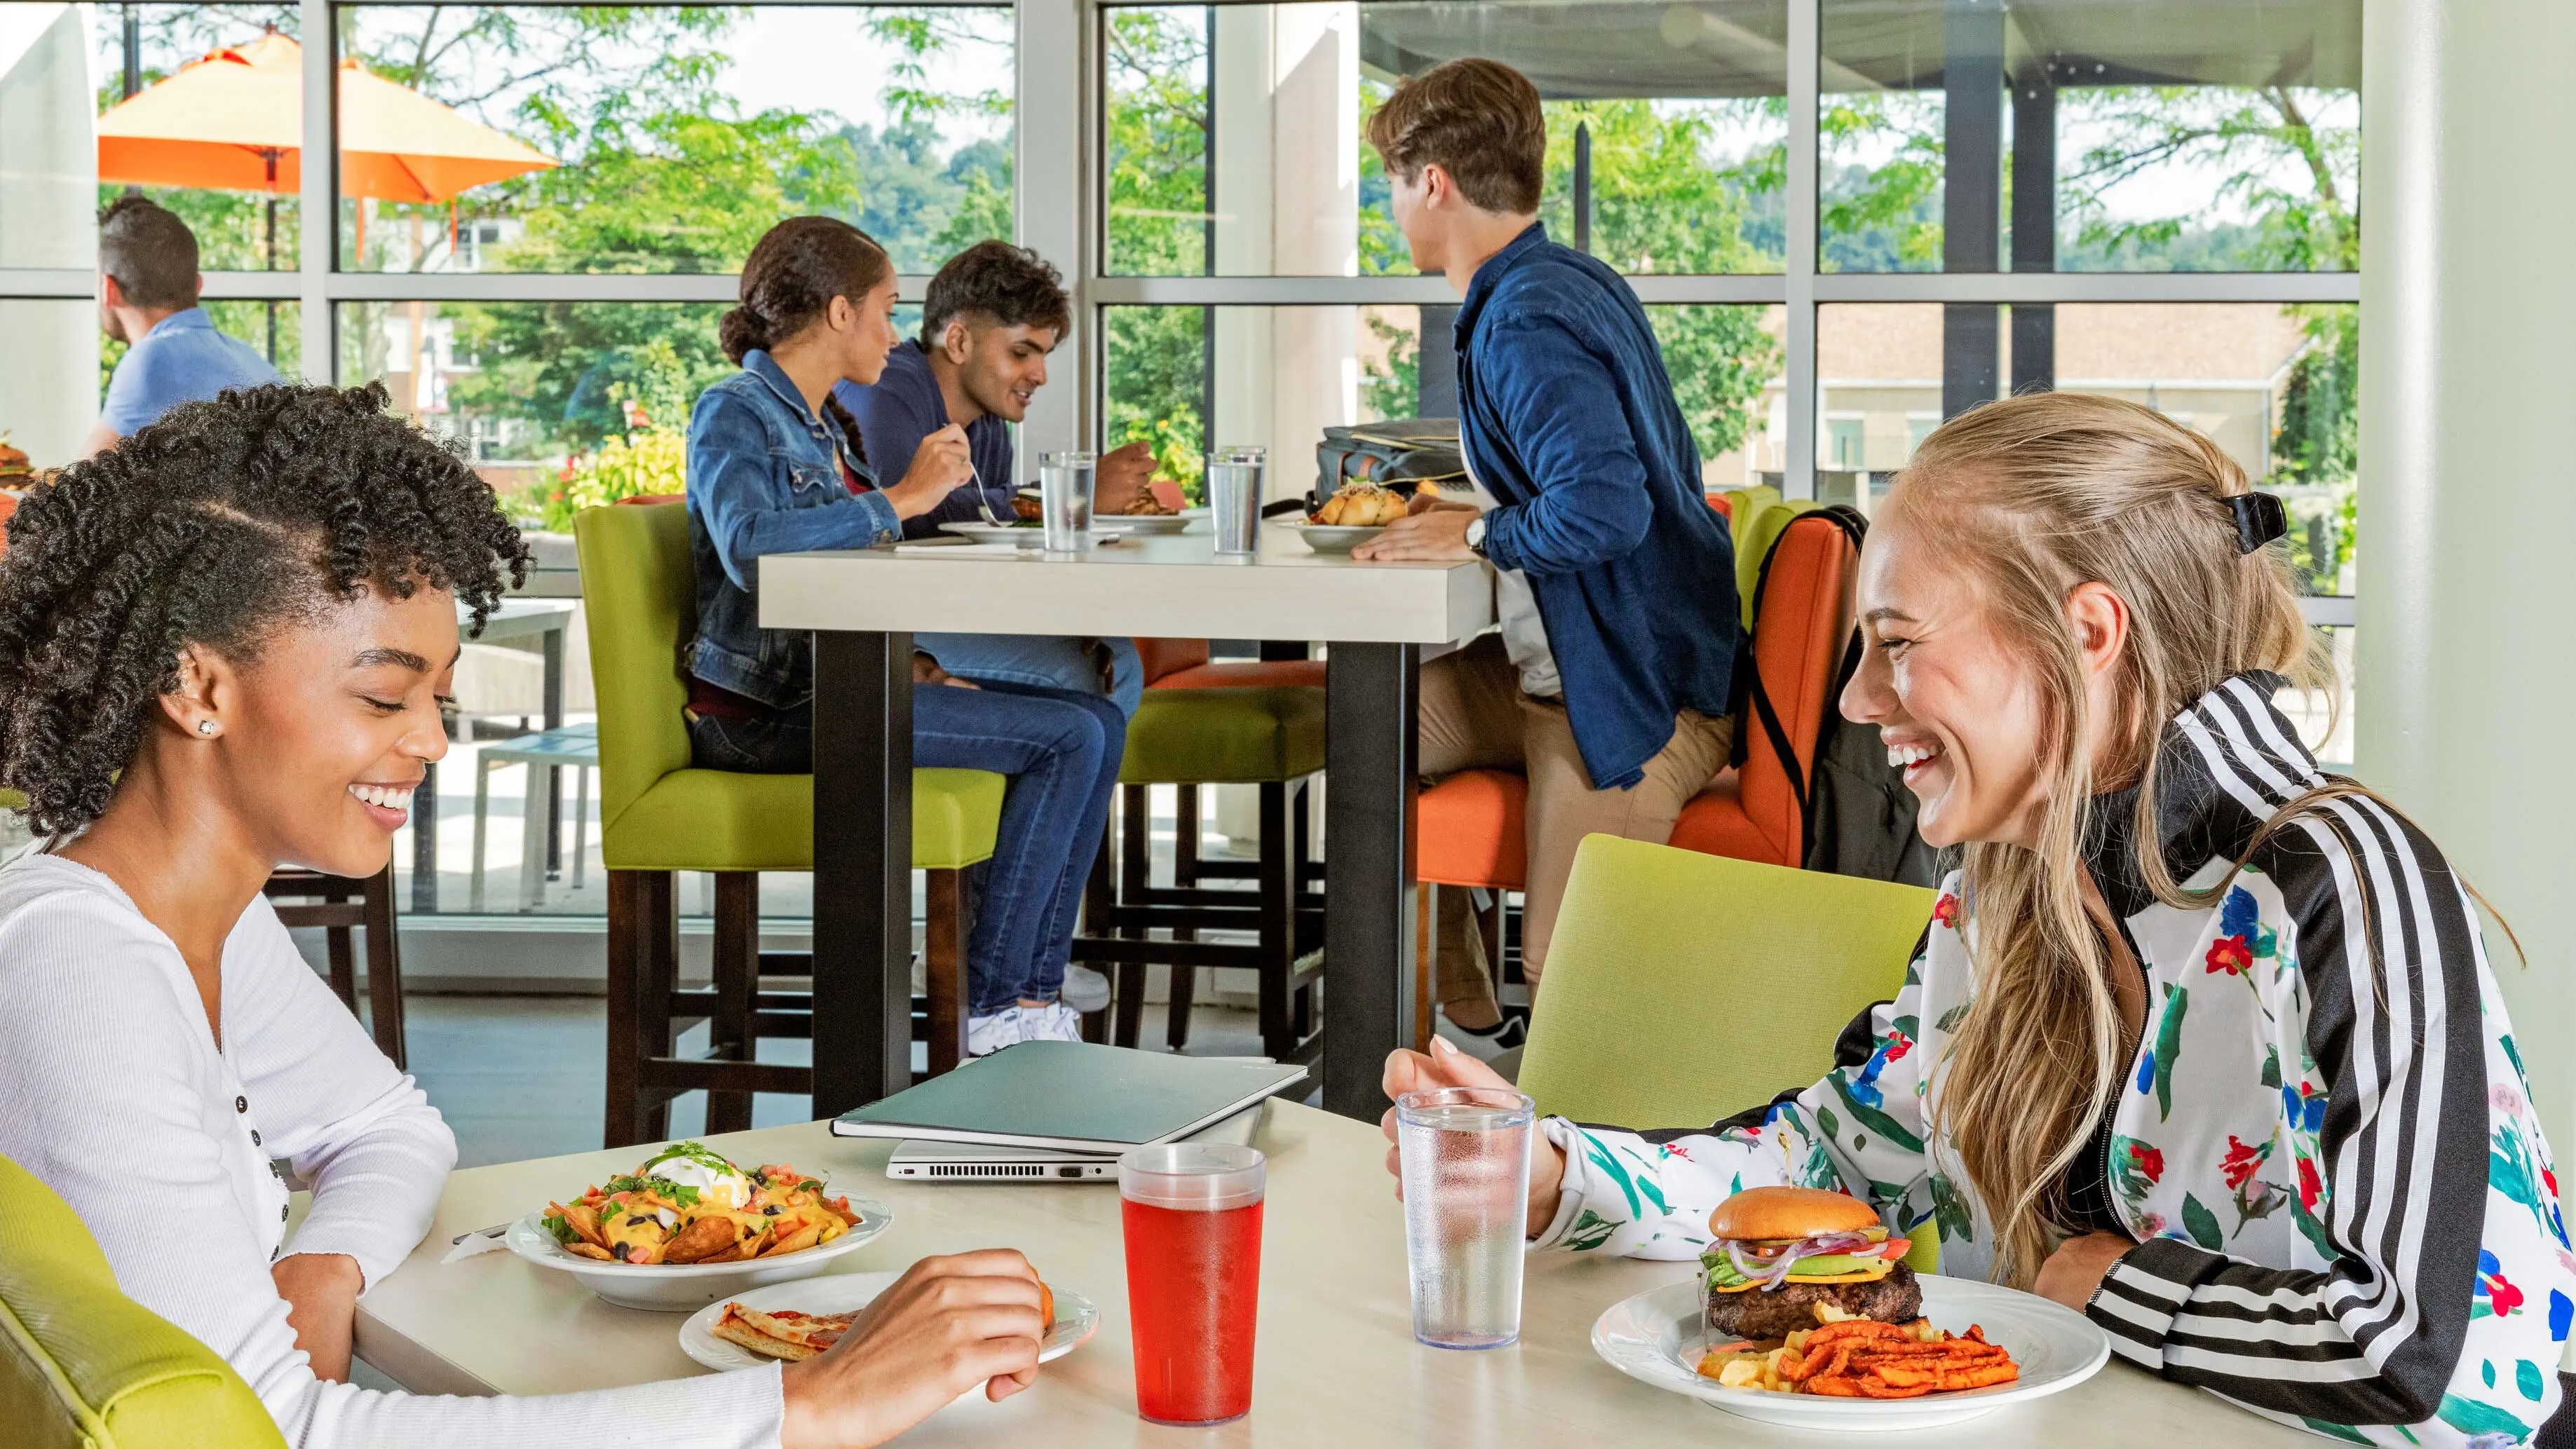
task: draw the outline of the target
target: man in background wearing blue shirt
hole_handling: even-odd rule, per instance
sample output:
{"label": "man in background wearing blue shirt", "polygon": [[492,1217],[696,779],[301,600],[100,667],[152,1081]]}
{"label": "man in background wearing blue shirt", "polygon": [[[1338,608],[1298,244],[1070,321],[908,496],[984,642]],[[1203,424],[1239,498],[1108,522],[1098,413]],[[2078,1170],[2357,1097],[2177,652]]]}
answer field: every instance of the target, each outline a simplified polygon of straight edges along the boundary
{"label": "man in background wearing blue shirt", "polygon": [[[1010,425],[1023,420],[1033,394],[1048,381],[1046,359],[1068,329],[1071,307],[1057,270],[1031,250],[989,239],[968,248],[943,265],[925,292],[921,335],[896,347],[876,384],[840,383],[833,396],[854,415],[870,465],[881,478],[903,477],[923,439],[952,423],[964,428],[979,486],[960,487],[927,512],[904,522],[906,537],[935,536],[943,522],[1013,518],[1015,467]],[[1132,718],[1142,696],[1141,662],[1130,639],[916,632],[913,645],[956,678],[1050,687],[1105,696]],[[1122,513],[1149,481],[1154,458],[1139,441],[1112,451],[1098,460],[1095,513]],[[1106,975],[1078,963],[1068,967],[1060,998],[1079,1012],[1108,1006],[1111,993]]]}
{"label": "man in background wearing blue shirt", "polygon": [[182,402],[213,399],[224,391],[277,383],[281,377],[255,349],[216,330],[198,302],[202,285],[197,241],[183,220],[146,198],[130,195],[112,204],[100,215],[101,324],[109,337],[130,345],[112,374],[100,420],[80,450],[84,459],[113,446]]}
{"label": "man in background wearing blue shirt", "polygon": [[[947,522],[1013,516],[1014,446],[1009,425],[1023,420],[1032,395],[1048,381],[1047,357],[1069,326],[1069,300],[1056,269],[1029,249],[990,239],[965,249],[939,269],[925,293],[921,336],[898,345],[875,385],[839,384],[835,396],[855,417],[870,464],[880,477],[902,477],[922,439],[952,423],[964,428],[984,500],[980,507],[975,486],[959,488],[929,512],[905,522],[906,537],[935,536]],[[916,633],[915,645],[955,676],[1104,694],[1132,717],[1141,692],[1141,667],[1130,640],[1040,636]],[[1110,452],[1099,460],[1095,514],[1120,514],[1148,483],[1154,458],[1140,441]]]}
{"label": "man in background wearing blue shirt", "polygon": [[[1539,93],[1526,77],[1495,61],[1466,58],[1401,83],[1372,117],[1368,138],[1385,160],[1392,214],[1420,271],[1442,273],[1462,298],[1455,325],[1462,451],[1485,508],[1426,498],[1353,557],[1388,561],[1485,559],[1495,569],[1499,632],[1422,666],[1418,736],[1423,773],[1516,764],[1528,777],[1523,964],[1535,990],[1577,844],[1588,833],[1665,843],[1682,807],[1726,767],[1732,739],[1731,682],[1740,629],[1730,533],[1704,501],[1699,459],[1644,310],[1627,284],[1601,261],[1550,241],[1538,221],[1547,141]],[[1510,1037],[1473,946],[1440,955],[1437,993],[1451,1025],[1504,1046]],[[1464,892],[1442,892],[1444,941],[1478,941],[1464,920]]]}

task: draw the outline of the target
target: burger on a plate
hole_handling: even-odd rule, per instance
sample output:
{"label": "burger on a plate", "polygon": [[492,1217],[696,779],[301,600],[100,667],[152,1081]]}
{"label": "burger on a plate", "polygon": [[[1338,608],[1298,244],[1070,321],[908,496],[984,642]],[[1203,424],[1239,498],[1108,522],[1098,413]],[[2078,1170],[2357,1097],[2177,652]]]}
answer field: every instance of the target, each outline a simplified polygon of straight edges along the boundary
{"label": "burger on a plate", "polygon": [[1842,1193],[1794,1187],[1764,1187],[1740,1191],[1720,1204],[1709,1217],[1713,1240],[1701,1259],[1708,1326],[1712,1331],[1747,1340],[1779,1339],[1792,1331],[1818,1327],[1817,1305],[1830,1304],[1844,1315],[1891,1323],[1907,1323],[1921,1317],[1921,1294],[1913,1271],[1902,1262],[1910,1240],[1892,1236],[1867,1205]]}

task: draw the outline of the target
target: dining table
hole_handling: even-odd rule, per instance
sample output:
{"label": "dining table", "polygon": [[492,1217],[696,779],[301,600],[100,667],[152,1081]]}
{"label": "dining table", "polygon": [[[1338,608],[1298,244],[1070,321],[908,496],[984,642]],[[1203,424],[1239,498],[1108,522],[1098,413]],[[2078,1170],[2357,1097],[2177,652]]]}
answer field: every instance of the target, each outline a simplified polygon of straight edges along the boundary
{"label": "dining table", "polygon": [[758,594],[762,628],[810,631],[814,640],[813,1104],[817,1116],[836,1115],[910,1085],[912,634],[929,632],[1323,642],[1329,662],[1326,705],[1325,926],[1320,1092],[1325,1109],[1374,1119],[1383,1057],[1412,1038],[1416,998],[1414,895],[1418,695],[1422,655],[1472,639],[1495,621],[1491,570],[1484,562],[1374,563],[1309,548],[1292,527],[1266,526],[1254,555],[1219,555],[1202,524],[1188,532],[1125,535],[1078,553],[940,539],[873,549],[774,554],[761,558]]}
{"label": "dining table", "polygon": [[[1043,1369],[1033,1388],[996,1404],[972,1392],[899,1438],[901,1446],[1333,1446],[1337,1449],[1417,1449],[1424,1445],[1710,1445],[1812,1449],[1825,1435],[1757,1423],[1627,1377],[1593,1352],[1590,1332],[1603,1312],[1633,1295],[1689,1279],[1696,1264],[1540,1251],[1528,1258],[1519,1342],[1478,1352],[1427,1347],[1412,1337],[1403,1212],[1383,1163],[1387,1145],[1375,1125],[1272,1098],[1249,1138],[1268,1158],[1252,1405],[1246,1418],[1215,1428],[1158,1427],[1137,1417],[1119,1195],[1115,1183],[951,1183],[887,1178],[890,1141],[835,1137],[823,1121],[707,1137],[707,1144],[737,1163],[782,1163],[826,1175],[831,1192],[876,1200],[892,1217],[882,1236],[821,1265],[830,1273],[899,1271],[923,1256],[1002,1246],[1020,1249],[1050,1285],[1088,1297],[1101,1314],[1095,1335]],[[424,1393],[536,1395],[603,1388],[707,1373],[678,1346],[684,1314],[617,1307],[505,1249],[447,1261],[454,1236],[523,1216],[635,1166],[653,1149],[635,1146],[453,1172],[420,1247],[357,1301],[356,1355],[402,1388]],[[1997,1445],[2145,1449],[2204,1443],[2256,1449],[2318,1441],[2114,1359],[2081,1385],[1953,1425],[1878,1437],[1919,1449]]]}

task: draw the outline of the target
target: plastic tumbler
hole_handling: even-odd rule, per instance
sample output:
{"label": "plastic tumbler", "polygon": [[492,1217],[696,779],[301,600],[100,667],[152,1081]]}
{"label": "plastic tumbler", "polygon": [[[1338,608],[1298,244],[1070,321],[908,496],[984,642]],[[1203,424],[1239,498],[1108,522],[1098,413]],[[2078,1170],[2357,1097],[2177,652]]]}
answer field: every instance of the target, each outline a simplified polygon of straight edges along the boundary
{"label": "plastic tumbler", "polygon": [[1266,1160],[1257,1149],[1218,1143],[1180,1143],[1136,1148],[1119,1159],[1131,1329],[1139,1414],[1150,1422],[1184,1425],[1223,1423],[1243,1416],[1250,1409]]}
{"label": "plastic tumbler", "polygon": [[1096,455],[1088,450],[1042,452],[1040,462],[1040,483],[1043,548],[1050,552],[1077,552],[1089,546],[1096,481]]}
{"label": "plastic tumbler", "polygon": [[1214,538],[1213,551],[1219,554],[1247,555],[1257,553],[1267,451],[1259,447],[1226,447],[1208,454],[1206,462],[1206,480]]}
{"label": "plastic tumbler", "polygon": [[1504,1088],[1447,1088],[1406,1093],[1397,1100],[1398,1138],[1415,1335],[1424,1345],[1475,1350],[1510,1345],[1519,1337],[1533,1107],[1530,1097]]}

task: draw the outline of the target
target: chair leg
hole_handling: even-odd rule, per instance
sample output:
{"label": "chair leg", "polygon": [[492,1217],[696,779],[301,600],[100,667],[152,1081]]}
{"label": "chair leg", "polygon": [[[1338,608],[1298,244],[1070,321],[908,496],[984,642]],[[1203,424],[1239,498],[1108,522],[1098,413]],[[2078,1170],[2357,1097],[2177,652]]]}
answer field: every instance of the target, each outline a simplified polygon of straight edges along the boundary
{"label": "chair leg", "polygon": [[605,1100],[603,1147],[620,1147],[646,1140],[639,1122],[643,995],[646,974],[643,937],[651,928],[649,873],[623,870],[608,871]]}
{"label": "chair leg", "polygon": [[1417,884],[1417,936],[1414,967],[1416,999],[1413,1027],[1413,1050],[1428,1053],[1433,1028],[1431,992],[1434,979],[1433,966],[1437,938],[1436,917],[1438,887],[1427,881]]}
{"label": "chair leg", "polygon": [[[335,925],[325,927],[325,943],[331,989],[354,1015],[357,1011],[355,991],[353,942],[351,927]],[[345,898],[340,893],[325,889],[323,899],[336,903]]]}
{"label": "chair leg", "polygon": [[583,888],[586,862],[586,832],[589,803],[591,767],[575,766],[577,797],[575,817],[575,836],[572,878],[572,890],[577,891]]}
{"label": "chair leg", "polygon": [[[1175,888],[1190,888],[1199,885],[1200,820],[1198,787],[1194,784],[1177,785],[1175,868]],[[1197,967],[1175,963],[1170,968],[1169,1003],[1167,1009],[1167,1046],[1176,1053],[1186,1049],[1194,1000]],[[1198,934],[1195,928],[1179,928],[1172,933],[1176,941],[1196,941]]]}
{"label": "chair leg", "polygon": [[[751,1026],[752,996],[758,970],[758,875],[751,872],[723,872],[716,874],[712,975],[715,994],[714,1013],[709,1022],[711,1060],[756,1061],[757,1045]],[[753,1093],[735,1091],[709,1091],[705,1119],[709,1134],[748,1130],[752,1122]]]}
{"label": "chair leg", "polygon": [[955,870],[928,870],[926,874],[928,919],[926,925],[924,960],[929,1032],[927,1068],[929,1075],[936,1076],[954,1070],[964,1058],[968,1004],[965,999],[964,944],[966,938],[963,873]]}
{"label": "chair leg", "polygon": [[395,907],[393,869],[390,861],[385,869],[368,878],[361,893],[366,944],[372,1032],[379,1048],[399,1068],[407,1068],[407,1047]]}
{"label": "chair leg", "polygon": [[490,775],[492,766],[478,757],[476,764],[476,782],[470,875],[469,912],[480,913],[485,909],[485,853],[487,837]]}
{"label": "chair leg", "polygon": [[1268,782],[1258,786],[1259,853],[1258,872],[1260,963],[1258,969],[1259,1022],[1266,1054],[1283,1060],[1298,1046],[1293,1028],[1289,982],[1295,966],[1295,883],[1293,862],[1288,840],[1288,786],[1283,782]]}
{"label": "chair leg", "polygon": [[549,801],[544,792],[548,776],[548,768],[532,763],[524,766],[519,903],[519,913],[533,912],[544,903],[546,877],[545,822]]}
{"label": "chair leg", "polygon": [[[1133,784],[1122,786],[1121,863],[1121,899],[1133,902],[1141,901],[1150,885],[1150,814],[1147,787]],[[1118,963],[1113,1044],[1131,1049],[1139,1045],[1147,972],[1144,963],[1124,962]],[[1123,939],[1140,940],[1146,937],[1145,928],[1129,926],[1119,932]]]}
{"label": "chair leg", "polygon": [[[1087,935],[1102,933],[1115,906],[1111,843],[1105,831],[1086,882],[1082,930]],[[1106,1044],[1109,1038],[1109,1010],[1105,1008],[1082,1014],[1082,1040],[1094,1044]],[[1108,973],[1114,980],[1116,973],[1114,969]]]}

